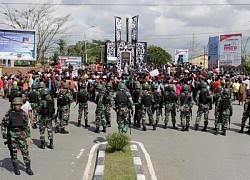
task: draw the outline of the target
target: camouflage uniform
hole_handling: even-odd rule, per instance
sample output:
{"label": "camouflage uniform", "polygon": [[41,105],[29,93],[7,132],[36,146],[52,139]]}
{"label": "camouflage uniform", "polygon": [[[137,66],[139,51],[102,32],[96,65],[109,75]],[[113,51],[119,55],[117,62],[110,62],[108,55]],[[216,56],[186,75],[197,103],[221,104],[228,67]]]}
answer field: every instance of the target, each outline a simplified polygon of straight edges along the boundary
{"label": "camouflage uniform", "polygon": [[85,88],[86,88],[85,84],[82,84],[81,87],[82,88],[77,94],[77,103],[79,103],[78,116],[78,127],[80,127],[81,123],[82,115],[84,110],[84,117],[85,123],[85,127],[89,127],[88,122],[88,105],[89,95]]}
{"label": "camouflage uniform", "polygon": [[118,128],[119,132],[124,132],[125,134],[128,130],[129,124],[130,122],[129,118],[131,118],[130,113],[130,110],[132,110],[132,105],[133,103],[131,95],[129,92],[125,92],[125,86],[123,83],[119,83],[118,86],[118,91],[114,93],[115,107],[117,114],[117,120]]}
{"label": "camouflage uniform", "polygon": [[[245,131],[243,131],[245,127],[245,124],[247,120],[250,116],[250,90],[248,90],[247,93],[248,98],[246,100],[244,106],[243,115],[241,125],[241,131],[240,129],[239,133],[243,133]],[[250,127],[249,130],[248,129],[247,133],[250,133]],[[249,124],[250,126],[250,121]]]}
{"label": "camouflage uniform", "polygon": [[139,103],[138,102],[139,98],[141,94],[140,88],[141,90],[141,86],[138,82],[135,86],[136,89],[133,94],[133,102],[135,105],[134,121],[134,126],[139,127],[140,127],[141,113],[141,107]]}
{"label": "camouflage uniform", "polygon": [[154,100],[152,92],[149,91],[149,87],[148,84],[143,84],[142,91],[143,89],[143,91],[140,96],[138,102],[141,106],[141,117],[142,121],[143,131],[146,131],[146,113],[148,114],[149,118],[149,124],[151,124],[153,125],[153,129],[156,130],[156,123],[155,125],[152,111],[152,105],[154,102]]}
{"label": "camouflage uniform", "polygon": [[159,122],[160,116],[162,112],[161,109],[162,109],[161,104],[162,106],[162,97],[161,93],[157,91],[158,87],[155,83],[152,87],[153,88],[153,92],[154,102],[152,106],[152,113],[154,114],[156,111],[156,126]]}
{"label": "camouflage uniform", "polygon": [[[47,127],[48,136],[49,141],[50,139],[50,144],[48,147],[51,149],[53,149],[53,138],[52,121],[53,115],[55,111],[54,106],[54,101],[52,97],[51,98],[49,89],[45,88],[44,88],[41,93],[42,93],[42,102],[41,100],[38,110],[39,108],[40,116],[40,127],[39,125],[40,132],[40,136],[41,144],[40,148],[43,149],[45,149],[45,130]],[[53,107],[52,108],[50,104],[49,106],[49,102],[51,102],[53,103]],[[48,113],[50,112],[48,111],[54,111],[52,112]]]}
{"label": "camouflage uniform", "polygon": [[[180,119],[182,127],[182,131],[189,131],[190,122],[192,109],[193,105],[193,99],[192,95],[188,92],[188,87],[187,85],[183,85],[182,87],[182,91],[178,100],[179,101],[178,103],[180,106]],[[186,123],[184,122],[185,120],[186,118]],[[185,127],[186,124],[186,129]]]}
{"label": "camouflage uniform", "polygon": [[[58,119],[60,120],[56,120],[56,131],[54,132],[58,133],[60,130],[61,128],[61,132],[62,134],[66,134],[69,132],[65,130],[65,126],[68,125],[68,122],[70,118],[70,105],[73,99],[71,92],[68,89],[68,83],[65,82],[63,86],[64,89],[60,90],[58,98],[58,103],[57,105],[59,109]],[[59,102],[61,98],[62,98],[64,102],[62,104]]]}
{"label": "camouflage uniform", "polygon": [[99,93],[98,94],[96,98],[95,102],[97,105],[95,113],[96,118],[95,121],[96,125],[96,129],[95,132],[97,133],[101,132],[99,130],[101,125],[103,126],[103,130],[101,131],[106,132],[106,128],[105,115],[105,108],[103,102],[104,94],[103,90],[103,86],[100,84],[98,84],[96,88]]}
{"label": "camouflage uniform", "polygon": [[216,92],[213,96],[213,101],[215,104],[215,109],[214,113],[215,117],[215,126],[214,130],[216,130],[217,127],[218,129],[217,125],[218,123],[219,113],[217,109],[217,107],[218,101],[222,94],[222,87],[221,86],[217,86],[217,94]]}
{"label": "camouflage uniform", "polygon": [[175,92],[174,91],[173,85],[169,85],[167,89],[168,91],[165,92],[164,97],[165,114],[165,128],[167,128],[168,120],[169,122],[169,116],[171,112],[171,114],[172,122],[174,130],[175,129],[179,129],[176,126],[176,106],[178,99],[178,98]]}
{"label": "camouflage uniform", "polygon": [[232,111],[233,111],[231,99],[229,95],[229,91],[228,89],[224,89],[223,94],[223,96],[219,98],[217,105],[217,109],[219,113],[220,111],[220,116],[219,120],[220,120],[217,125],[215,134],[217,135],[218,133],[219,127],[219,123],[223,124],[222,125],[222,135],[226,136],[226,131],[228,124],[228,122],[231,115],[232,117]]}
{"label": "camouflage uniform", "polygon": [[107,88],[105,92],[104,93],[104,104],[105,108],[104,112],[105,112],[106,125],[109,127],[111,127],[111,115],[110,110],[113,99],[114,92],[113,92],[111,83],[107,83]]}
{"label": "camouflage uniform", "polygon": [[198,130],[201,119],[202,114],[204,113],[204,128],[201,130],[206,131],[207,131],[208,122],[208,118],[209,110],[212,104],[212,97],[210,95],[209,91],[207,89],[207,84],[205,82],[201,82],[201,88],[203,88],[199,91],[198,92],[196,96],[196,103],[198,107],[196,121],[195,129],[196,131]]}
{"label": "camouflage uniform", "polygon": [[37,84],[32,84],[32,90],[28,93],[28,97],[30,105],[31,105],[32,109],[34,124],[32,127],[35,129],[37,128],[36,124],[38,123],[38,116],[39,118],[38,110],[40,95],[41,94],[37,91],[38,87]]}
{"label": "camouflage uniform", "polygon": [[[18,147],[20,148],[22,156],[23,156],[24,163],[26,164],[26,171],[29,175],[33,175],[33,173],[30,168],[30,160],[27,141],[26,142],[26,138],[30,138],[30,128],[29,123],[28,116],[25,112],[20,109],[20,111],[15,110],[15,108],[11,108],[5,115],[5,116],[2,121],[1,125],[1,129],[2,135],[4,139],[8,139],[9,144],[8,145],[8,149],[9,147],[12,163],[13,163],[14,171],[16,175],[20,175],[20,173],[17,164],[17,151]],[[22,105],[23,101],[21,97],[15,97],[13,101],[13,105]]]}
{"label": "camouflage uniform", "polygon": [[9,98],[10,106],[11,109],[13,107],[12,102],[13,101],[15,97],[22,97],[22,94],[20,90],[19,92],[19,89],[17,85],[12,85],[12,86]]}

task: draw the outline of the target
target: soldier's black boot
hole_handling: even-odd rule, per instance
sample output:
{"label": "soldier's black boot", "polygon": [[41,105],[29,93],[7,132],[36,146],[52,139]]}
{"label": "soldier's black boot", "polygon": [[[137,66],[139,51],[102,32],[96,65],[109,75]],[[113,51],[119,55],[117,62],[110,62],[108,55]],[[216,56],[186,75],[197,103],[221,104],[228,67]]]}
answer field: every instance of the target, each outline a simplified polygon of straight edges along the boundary
{"label": "soldier's black boot", "polygon": [[217,129],[215,124],[215,127],[211,130],[216,130]]}
{"label": "soldier's black boot", "polygon": [[106,125],[107,127],[111,127],[111,122],[107,122]]}
{"label": "soldier's black boot", "polygon": [[102,132],[106,133],[106,126],[103,126],[103,128]]}
{"label": "soldier's black boot", "polygon": [[93,132],[97,133],[100,133],[99,127],[96,127],[96,130]]}
{"label": "soldier's black boot", "polygon": [[250,127],[247,132],[246,130],[247,135],[248,134],[250,134]]}
{"label": "soldier's black boot", "polygon": [[205,125],[202,130],[202,131],[206,132],[207,130],[207,125]]}
{"label": "soldier's black boot", "polygon": [[195,131],[198,131],[199,127],[199,124],[196,124],[195,127]]}
{"label": "soldier's black boot", "polygon": [[57,128],[56,126],[55,133],[59,133],[60,130],[58,126]]}
{"label": "soldier's black boot", "polygon": [[141,130],[146,131],[147,131],[146,126],[143,125],[143,129]]}
{"label": "soldier's black boot", "polygon": [[223,129],[223,132],[221,134],[224,136],[226,136],[226,129]]}
{"label": "soldier's black boot", "polygon": [[78,122],[77,126],[80,127],[81,125],[81,121],[78,120]]}
{"label": "soldier's black boot", "polygon": [[66,128],[62,128],[61,130],[61,134],[68,134],[69,132],[64,129]]}
{"label": "soldier's black boot", "polygon": [[214,135],[218,135],[219,131],[218,127],[217,129],[216,127]]}
{"label": "soldier's black boot", "polygon": [[156,128],[156,124],[153,124],[153,129],[155,132]]}
{"label": "soldier's black boot", "polygon": [[184,132],[185,131],[185,127],[183,126],[182,125],[182,130],[180,131]]}
{"label": "soldier's black boot", "polygon": [[89,126],[88,121],[85,121],[85,127],[90,127],[90,124]]}
{"label": "soldier's black boot", "polygon": [[15,163],[17,162],[13,163],[13,166],[15,175],[20,175],[20,173],[17,163]]}
{"label": "soldier's black boot", "polygon": [[37,129],[37,126],[35,122],[34,125],[32,127],[33,129]]}
{"label": "soldier's black boot", "polygon": [[165,124],[164,127],[164,129],[167,129],[167,124]]}
{"label": "soldier's black boot", "polygon": [[241,131],[240,129],[239,133],[243,133],[244,131],[243,132],[244,128],[245,127],[241,127]]}
{"label": "soldier's black boot", "polygon": [[173,129],[178,129],[178,127],[176,127],[176,123],[173,123]]}
{"label": "soldier's black boot", "polygon": [[50,143],[48,147],[50,149],[54,149],[53,143],[53,139],[50,139]]}
{"label": "soldier's black boot", "polygon": [[41,143],[39,147],[39,148],[44,149],[45,149],[45,141],[41,141]]}
{"label": "soldier's black boot", "polygon": [[186,125],[185,131],[189,131],[189,125]]}
{"label": "soldier's black boot", "polygon": [[34,174],[30,167],[30,164],[26,164],[26,173],[29,175],[33,175]]}

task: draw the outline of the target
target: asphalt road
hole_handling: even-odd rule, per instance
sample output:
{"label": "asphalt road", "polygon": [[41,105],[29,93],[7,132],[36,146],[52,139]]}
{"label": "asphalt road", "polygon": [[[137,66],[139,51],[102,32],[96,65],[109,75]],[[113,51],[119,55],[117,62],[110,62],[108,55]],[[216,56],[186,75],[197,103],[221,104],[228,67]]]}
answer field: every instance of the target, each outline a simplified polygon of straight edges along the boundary
{"label": "asphalt road", "polygon": [[[170,179],[198,179],[196,180],[205,179],[250,179],[249,169],[250,167],[250,150],[249,135],[236,133],[240,128],[241,117],[243,106],[233,105],[234,113],[232,119],[231,129],[227,133],[226,137],[220,135],[215,136],[212,131],[214,115],[212,110],[209,115],[209,126],[210,130],[206,132],[201,131],[197,132],[192,129],[188,132],[183,132],[171,129],[163,129],[163,123],[162,121],[156,131],[152,131],[152,127],[148,127],[148,131],[144,132],[139,129],[132,128],[131,140],[142,142],[151,158],[157,178],[161,180]],[[54,134],[54,141],[55,150],[48,149],[42,150],[38,148],[39,142],[39,130],[32,130],[32,136],[34,143],[29,146],[31,161],[31,166],[35,176],[29,176],[25,173],[25,169],[20,151],[18,157],[21,171],[20,180],[33,179],[39,180],[42,179],[81,180],[87,163],[89,153],[91,148],[95,143],[104,141],[106,134],[102,133],[98,134],[94,133],[94,125],[92,122],[90,128],[76,127],[77,121],[77,108],[73,109],[75,102],[71,107],[70,122],[66,129],[71,133],[65,135],[61,134]],[[11,180],[17,178],[13,172],[8,149],[3,144],[4,139],[0,139],[0,180]],[[0,105],[1,109],[0,116],[3,117],[9,106],[9,101],[0,99]],[[94,121],[95,104],[89,102],[89,122]],[[112,127],[107,130],[109,132],[117,131],[117,126],[115,121],[116,115],[112,109]],[[193,108],[193,116],[191,126],[194,125],[197,107]],[[177,122],[180,127],[179,112],[177,115]],[[145,172],[147,178],[149,173]],[[144,158],[141,159],[145,162]]]}

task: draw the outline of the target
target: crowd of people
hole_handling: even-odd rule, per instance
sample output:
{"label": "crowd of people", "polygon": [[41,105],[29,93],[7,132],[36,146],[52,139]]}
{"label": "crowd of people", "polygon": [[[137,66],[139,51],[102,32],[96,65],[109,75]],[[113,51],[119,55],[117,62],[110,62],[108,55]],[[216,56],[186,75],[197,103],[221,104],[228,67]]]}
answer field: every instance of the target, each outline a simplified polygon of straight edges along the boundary
{"label": "crowd of people", "polygon": [[[207,71],[203,70],[197,66],[188,65],[177,67],[174,73],[168,65],[157,67],[151,64],[128,69],[124,72],[118,71],[113,67],[108,67],[96,68],[94,63],[90,68],[80,69],[74,75],[71,68],[63,70],[52,68],[45,72],[41,72],[31,71],[26,74],[4,74],[0,81],[1,94],[4,99],[9,99],[10,105],[10,109],[2,120],[1,127],[3,137],[8,145],[14,169],[16,175],[20,174],[17,163],[17,148],[20,147],[26,166],[26,171],[29,175],[33,175],[30,166],[30,161],[27,142],[32,142],[30,135],[30,127],[36,130],[39,126],[41,144],[39,147],[44,150],[46,146],[45,135],[45,130],[47,129],[49,142],[48,148],[53,149],[53,121],[55,121],[55,133],[65,134],[70,133],[65,129],[70,119],[70,108],[72,103],[76,102],[76,107],[79,103],[78,114],[78,127],[82,126],[82,116],[84,116],[84,125],[87,129],[90,126],[88,122],[88,101],[96,102],[95,119],[95,133],[100,133],[100,127],[105,134],[108,128],[114,123],[111,120],[111,109],[115,110],[117,114],[118,131],[126,134],[132,125],[143,131],[147,131],[147,128],[151,126],[153,130],[157,129],[161,117],[164,122],[164,129],[169,128],[169,116],[171,115],[173,129],[178,129],[176,118],[177,112],[180,111],[181,131],[189,131],[190,127],[190,122],[194,113],[192,109],[195,103],[198,107],[194,130],[199,131],[202,113],[204,116],[204,122],[203,131],[207,131],[209,110],[213,109],[213,104],[215,104],[215,109],[214,134],[218,135],[220,131],[225,136],[233,111],[232,101],[238,101],[239,106],[244,103],[242,122],[240,133],[244,133],[245,124],[250,115],[250,106],[248,106],[250,98],[250,83],[249,76],[243,73],[239,74],[215,70]],[[152,75],[150,72],[158,68],[158,75]],[[146,118],[146,114],[148,114],[149,119],[147,124]],[[250,129],[246,132],[250,133]]]}

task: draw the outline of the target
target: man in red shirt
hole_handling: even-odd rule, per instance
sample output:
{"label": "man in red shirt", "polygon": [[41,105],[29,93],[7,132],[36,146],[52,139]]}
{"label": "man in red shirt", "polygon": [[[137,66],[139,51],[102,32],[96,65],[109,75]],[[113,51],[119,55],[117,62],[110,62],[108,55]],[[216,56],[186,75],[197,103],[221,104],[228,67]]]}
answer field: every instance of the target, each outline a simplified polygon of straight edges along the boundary
{"label": "man in red shirt", "polygon": [[0,82],[0,94],[3,98],[4,96],[4,94],[3,91],[4,93],[3,88],[4,86],[3,77],[1,77]]}
{"label": "man in red shirt", "polygon": [[220,86],[221,86],[221,84],[219,80],[219,78],[216,78],[213,84],[212,84],[214,92],[215,93],[217,93],[217,87]]}

